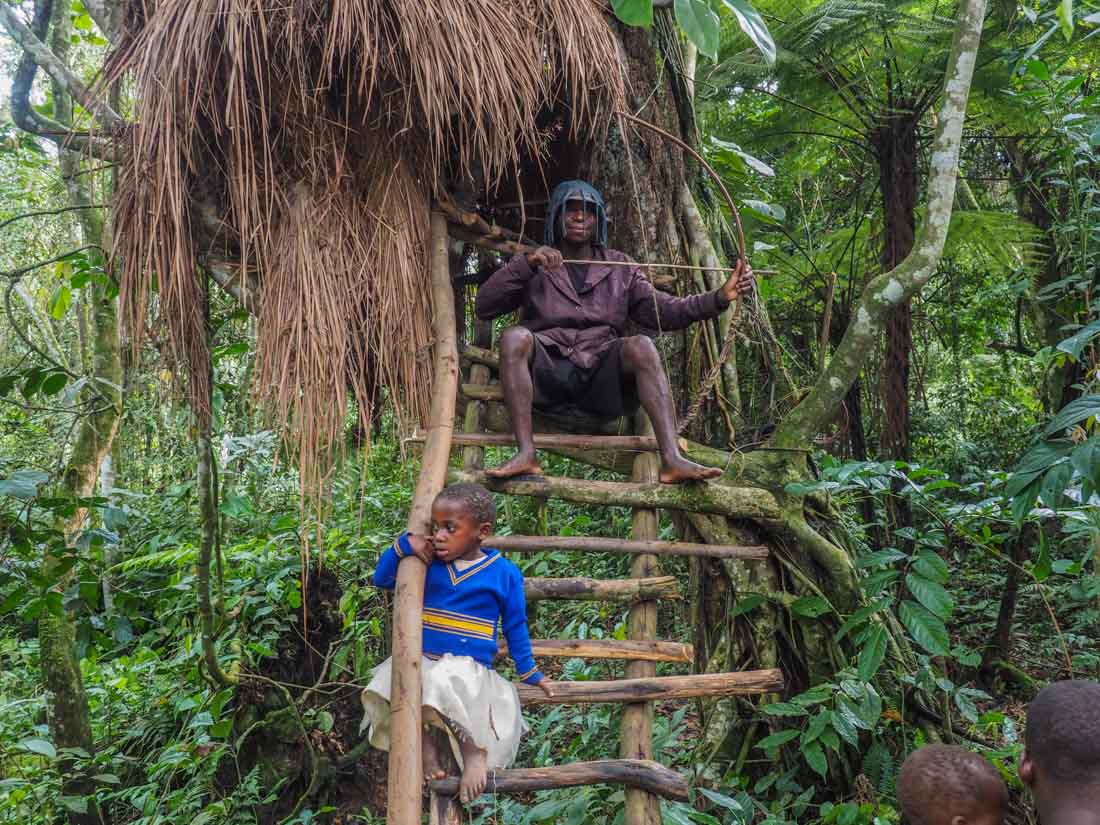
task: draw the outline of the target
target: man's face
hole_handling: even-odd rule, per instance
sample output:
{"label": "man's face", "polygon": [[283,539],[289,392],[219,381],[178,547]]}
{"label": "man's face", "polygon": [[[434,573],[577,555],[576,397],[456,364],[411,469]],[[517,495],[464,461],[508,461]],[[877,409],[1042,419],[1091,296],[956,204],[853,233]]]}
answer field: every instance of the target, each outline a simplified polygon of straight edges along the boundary
{"label": "man's face", "polygon": [[590,242],[594,235],[597,219],[595,203],[578,199],[571,199],[566,202],[563,210],[564,232],[563,240],[576,244],[580,244]]}

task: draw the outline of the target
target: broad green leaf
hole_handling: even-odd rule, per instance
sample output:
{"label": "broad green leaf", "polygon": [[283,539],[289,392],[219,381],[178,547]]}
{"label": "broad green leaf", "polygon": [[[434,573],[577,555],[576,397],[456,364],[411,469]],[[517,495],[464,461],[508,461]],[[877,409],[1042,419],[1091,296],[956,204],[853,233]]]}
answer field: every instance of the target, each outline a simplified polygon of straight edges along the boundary
{"label": "broad green leaf", "polygon": [[860,652],[858,664],[858,672],[861,679],[869,682],[874,677],[884,660],[887,647],[887,630],[881,623],[872,628]]}
{"label": "broad green leaf", "polygon": [[880,599],[871,605],[867,605],[855,611],[842,625],[836,633],[836,640],[839,642],[848,634],[855,630],[871,616],[885,608],[889,603],[889,599]]}
{"label": "broad green leaf", "polygon": [[[697,790],[705,797],[712,802],[728,810],[735,812],[744,812],[744,806],[734,798],[716,791],[698,786]],[[798,732],[793,732],[796,736]]]}
{"label": "broad green leaf", "polygon": [[705,0],[673,0],[676,20],[690,41],[698,48],[699,52],[712,60],[716,60],[719,43],[720,23],[718,17]]}
{"label": "broad green leaf", "polygon": [[55,747],[50,741],[39,738],[26,738],[17,742],[17,747],[22,750],[44,756],[50,759],[56,758],[57,754]]}
{"label": "broad green leaf", "polygon": [[859,557],[855,565],[860,568],[879,567],[907,558],[905,554],[893,548],[888,548]]}
{"label": "broad green leaf", "polygon": [[769,223],[784,223],[786,214],[784,207],[778,204],[774,204],[752,199],[745,199],[743,203],[746,210],[754,214],[762,220]]}
{"label": "broad green leaf", "polygon": [[731,613],[733,617],[747,613],[755,609],[765,602],[766,598],[760,594],[753,594],[751,593],[738,600]]}
{"label": "broad green leaf", "polygon": [[1041,502],[1050,508],[1055,509],[1061,504],[1063,495],[1072,478],[1073,468],[1069,462],[1062,462],[1051,468],[1044,476],[1039,491],[1039,497]]}
{"label": "broad green leaf", "polygon": [[1057,17],[1064,36],[1068,43],[1072,40],[1074,28],[1073,9],[1073,0],[1061,0],[1057,9]]}
{"label": "broad green leaf", "polygon": [[1072,336],[1062,341],[1057,344],[1057,349],[1067,353],[1075,360],[1079,359],[1082,351],[1086,344],[1100,334],[1100,319],[1083,327]]}
{"label": "broad green leaf", "polygon": [[[712,137],[711,142],[715,145],[724,150],[734,153],[747,165],[755,171],[764,176],[769,177],[775,177],[775,171],[770,166],[754,156],[746,152],[738,144]],[[821,482],[817,482],[816,485],[821,485]]]}
{"label": "broad green leaf", "polygon": [[942,585],[923,576],[912,573],[906,576],[906,585],[910,593],[927,609],[943,621],[947,621],[950,617],[954,607],[954,600]]}
{"label": "broad green leaf", "polygon": [[622,22],[628,25],[648,27],[652,25],[653,19],[653,11],[652,0],[612,0],[612,7],[615,14]]}
{"label": "broad green leaf", "polygon": [[1036,581],[1041,582],[1048,578],[1052,571],[1052,563],[1047,543],[1044,541],[1040,542],[1038,559],[1035,563],[1032,571]]}
{"label": "broad green leaf", "polygon": [[1013,474],[1006,486],[1005,495],[1009,497],[1013,497],[1032,482],[1036,476],[1044,472],[1071,453],[1075,445],[1070,439],[1057,439],[1038,443],[1024,455],[1013,470]]}
{"label": "broad green leaf", "polygon": [[835,690],[833,685],[829,684],[822,684],[814,687],[792,698],[793,703],[806,707],[815,705],[829,700],[832,696]]}
{"label": "broad green leaf", "polygon": [[926,578],[944,585],[949,581],[950,573],[948,565],[938,554],[931,550],[925,549],[919,552],[913,566],[915,572]]}
{"label": "broad green leaf", "polygon": [[1014,521],[1017,525],[1021,524],[1031,511],[1033,507],[1041,485],[1041,478],[1038,478],[1033,481],[1012,499],[1012,513]]}
{"label": "broad green leaf", "polygon": [[776,58],[776,46],[764,20],[756,9],[745,0],[722,0],[725,6],[731,10],[736,17],[742,30],[753,42],[763,55],[769,65],[774,65]]}
{"label": "broad green leaf", "polygon": [[804,708],[796,704],[784,702],[766,703],[761,708],[765,713],[775,716],[803,716],[808,715],[808,711]]}
{"label": "broad green leaf", "polygon": [[61,320],[68,310],[71,304],[72,296],[72,291],[69,286],[63,284],[58,287],[51,300],[49,308],[49,312],[52,317],[57,320]]}
{"label": "broad green leaf", "polygon": [[797,730],[783,730],[768,736],[756,743],[755,747],[767,750],[774,749],[799,737],[801,731]]}
{"label": "broad green leaf", "polygon": [[72,26],[79,31],[91,31],[93,27],[93,22],[91,17],[87,13],[83,13],[76,16],[73,20]]}
{"label": "broad green leaf", "polygon": [[826,757],[823,748],[819,742],[813,741],[802,747],[802,752],[807,762],[813,770],[823,778],[826,776],[828,766]]}
{"label": "broad green leaf", "polygon": [[833,711],[831,718],[833,728],[840,736],[845,741],[853,747],[858,747],[858,731],[852,720],[853,713],[846,715],[838,711]]}
{"label": "broad green leaf", "polygon": [[1092,416],[1100,414],[1100,396],[1095,394],[1082,397],[1071,402],[1058,412],[1046,428],[1045,435],[1049,436],[1061,433],[1064,429]]}
{"label": "broad green leaf", "polygon": [[813,596],[806,596],[798,599],[790,605],[791,612],[799,616],[810,618],[816,618],[829,612],[831,608],[828,602],[824,598]]}
{"label": "broad green leaf", "polygon": [[840,718],[841,724],[836,725],[838,732],[842,732],[841,725],[847,725],[857,729],[868,730],[873,730],[875,723],[868,724],[861,715],[857,706],[846,696],[838,697],[835,712],[836,716]]}
{"label": "broad green leaf", "polygon": [[899,616],[905,626],[916,641],[926,650],[934,655],[944,656],[949,654],[950,642],[948,632],[942,620],[921,605],[909,600],[904,600],[901,604],[899,610]]}
{"label": "broad green leaf", "polygon": [[29,470],[17,470],[6,479],[0,481],[0,496],[5,495],[24,500],[29,500],[37,494],[37,488],[49,479],[48,474],[39,471]]}
{"label": "broad green leaf", "polygon": [[45,396],[52,396],[57,394],[65,387],[70,377],[65,372],[52,372],[44,380],[42,384],[41,391]]}

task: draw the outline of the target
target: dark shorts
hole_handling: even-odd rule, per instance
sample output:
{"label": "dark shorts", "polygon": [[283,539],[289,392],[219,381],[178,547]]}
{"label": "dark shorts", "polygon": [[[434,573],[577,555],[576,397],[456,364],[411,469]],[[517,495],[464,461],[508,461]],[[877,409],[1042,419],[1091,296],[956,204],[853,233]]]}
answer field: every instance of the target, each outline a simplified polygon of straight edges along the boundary
{"label": "dark shorts", "polygon": [[543,345],[536,336],[531,370],[534,388],[534,407],[545,412],[555,412],[570,406],[601,417],[612,418],[633,414],[640,408],[636,383],[633,377],[623,373],[621,355],[622,339],[615,340],[601,353],[599,362],[592,369],[582,369],[567,358],[559,354],[555,348]]}

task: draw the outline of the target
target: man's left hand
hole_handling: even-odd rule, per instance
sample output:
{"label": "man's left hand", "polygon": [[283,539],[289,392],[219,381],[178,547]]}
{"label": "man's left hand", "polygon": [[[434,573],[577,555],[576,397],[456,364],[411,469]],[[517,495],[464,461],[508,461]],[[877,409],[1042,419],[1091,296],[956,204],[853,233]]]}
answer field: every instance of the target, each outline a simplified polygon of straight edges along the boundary
{"label": "man's left hand", "polygon": [[745,259],[740,258],[726,283],[721,287],[724,298],[729,302],[736,300],[749,291],[754,283],[755,277],[752,269]]}

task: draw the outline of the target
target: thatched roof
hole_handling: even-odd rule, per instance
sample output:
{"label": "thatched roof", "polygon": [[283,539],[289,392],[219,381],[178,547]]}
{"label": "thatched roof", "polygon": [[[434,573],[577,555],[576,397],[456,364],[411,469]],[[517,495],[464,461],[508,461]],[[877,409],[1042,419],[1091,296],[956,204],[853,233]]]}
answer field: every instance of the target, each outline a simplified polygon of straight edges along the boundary
{"label": "thatched roof", "polygon": [[521,169],[537,165],[552,137],[544,127],[551,120],[575,136],[597,132],[623,100],[622,66],[607,7],[595,0],[289,0],[275,5],[252,0],[167,0],[150,11],[134,0],[129,34],[112,59],[109,77],[133,76],[138,102],[116,198],[115,223],[125,317],[134,334],[145,326],[154,276],[158,316],[168,325],[175,355],[188,369],[191,400],[203,416],[209,389],[209,354],[204,326],[206,281],[198,266],[207,256],[232,260],[244,282],[258,277],[261,293],[256,391],[299,446],[307,493],[324,482],[316,471],[341,432],[350,387],[365,423],[381,388],[388,388],[408,422],[422,418],[429,386],[428,214],[432,198],[455,184],[482,197],[503,183],[515,190]]}

